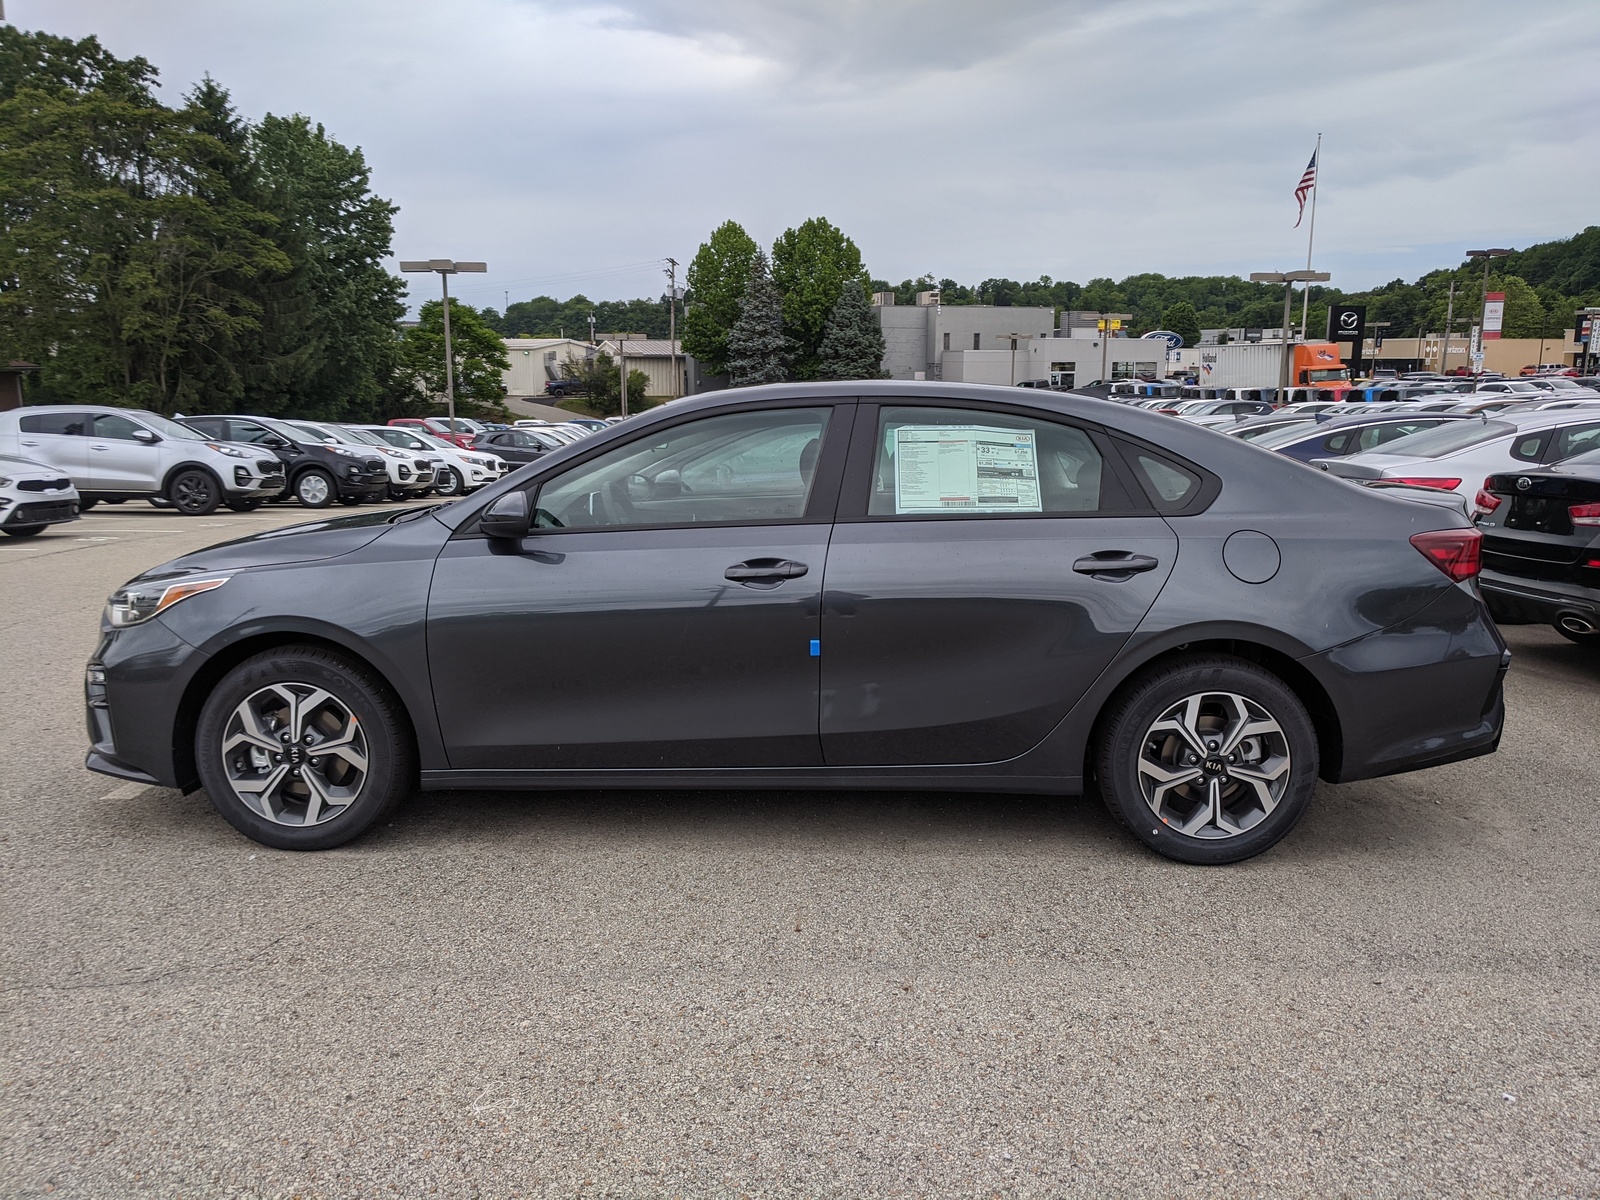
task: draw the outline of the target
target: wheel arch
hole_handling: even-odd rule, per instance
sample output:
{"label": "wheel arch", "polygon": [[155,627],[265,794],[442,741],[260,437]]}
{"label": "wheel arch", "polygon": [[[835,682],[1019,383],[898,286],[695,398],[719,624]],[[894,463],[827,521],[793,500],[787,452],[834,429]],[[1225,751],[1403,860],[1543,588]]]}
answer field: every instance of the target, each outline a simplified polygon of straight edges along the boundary
{"label": "wheel arch", "polygon": [[241,663],[260,653],[291,645],[308,647],[333,652],[358,664],[390,693],[404,719],[413,744],[420,753],[421,747],[415,720],[403,692],[371,655],[338,639],[313,631],[286,628],[254,633],[229,643],[212,653],[186,684],[177,708],[173,728],[173,768],[180,787],[187,793],[201,786],[195,756],[195,744],[199,716],[207,698],[224,677]]}
{"label": "wheel arch", "polygon": [[1213,635],[1174,643],[1166,639],[1145,648],[1146,652],[1128,661],[1110,682],[1103,680],[1094,719],[1084,743],[1083,779],[1092,777],[1094,756],[1108,715],[1121,693],[1149,672],[1173,660],[1198,655],[1226,655],[1262,667],[1286,684],[1304,706],[1311,718],[1318,742],[1320,778],[1330,782],[1338,782],[1345,741],[1337,707],[1324,684],[1294,653],[1280,645],[1270,644],[1278,638],[1261,638],[1242,631],[1229,636]]}

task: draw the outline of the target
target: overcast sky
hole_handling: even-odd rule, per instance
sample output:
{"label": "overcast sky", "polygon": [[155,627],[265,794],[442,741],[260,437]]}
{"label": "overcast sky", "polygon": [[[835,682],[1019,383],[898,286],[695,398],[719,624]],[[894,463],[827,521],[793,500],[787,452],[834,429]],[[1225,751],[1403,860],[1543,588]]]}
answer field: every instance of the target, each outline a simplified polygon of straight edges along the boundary
{"label": "overcast sky", "polygon": [[661,294],[660,259],[689,260],[713,226],[733,217],[763,243],[808,217],[824,215],[855,239],[873,276],[895,281],[929,272],[971,284],[990,276],[1084,280],[1149,271],[1173,275],[1303,268],[1307,245],[1292,194],[1320,130],[1324,137],[1315,265],[1351,289],[1449,264],[1477,243],[1518,247],[1600,223],[1600,11],[1594,0],[856,0],[433,0],[6,0],[6,18],[21,28],[100,38],[113,53],[151,59],[171,100],[209,71],[248,117],[304,112],[368,156],[377,192],[400,205],[395,249],[403,256],[487,259],[491,273],[459,281],[479,306],[542,293],[610,298]]}

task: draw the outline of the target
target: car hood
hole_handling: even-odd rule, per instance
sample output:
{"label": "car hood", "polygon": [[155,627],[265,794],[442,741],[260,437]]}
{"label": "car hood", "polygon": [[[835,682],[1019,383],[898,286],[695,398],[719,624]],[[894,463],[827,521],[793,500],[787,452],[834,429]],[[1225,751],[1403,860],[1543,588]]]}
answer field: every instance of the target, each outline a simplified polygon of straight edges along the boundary
{"label": "car hood", "polygon": [[329,559],[353,552],[367,545],[392,528],[396,514],[392,511],[381,511],[313,522],[271,530],[215,545],[175,559],[140,577],[181,575],[197,572],[214,572]]}

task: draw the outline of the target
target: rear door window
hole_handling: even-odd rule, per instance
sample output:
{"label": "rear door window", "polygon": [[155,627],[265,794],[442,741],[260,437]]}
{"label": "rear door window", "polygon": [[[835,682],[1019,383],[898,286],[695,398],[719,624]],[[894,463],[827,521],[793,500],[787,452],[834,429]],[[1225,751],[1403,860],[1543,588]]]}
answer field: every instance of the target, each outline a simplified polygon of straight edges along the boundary
{"label": "rear door window", "polygon": [[1109,488],[1105,460],[1086,430],[1046,419],[985,410],[937,407],[886,406],[880,409],[868,515],[879,517],[979,517],[1084,514],[1127,510],[1119,488]]}
{"label": "rear door window", "polygon": [[19,428],[21,432],[62,436],[86,436],[91,413],[83,412],[68,412],[66,413],[46,413],[20,417]]}

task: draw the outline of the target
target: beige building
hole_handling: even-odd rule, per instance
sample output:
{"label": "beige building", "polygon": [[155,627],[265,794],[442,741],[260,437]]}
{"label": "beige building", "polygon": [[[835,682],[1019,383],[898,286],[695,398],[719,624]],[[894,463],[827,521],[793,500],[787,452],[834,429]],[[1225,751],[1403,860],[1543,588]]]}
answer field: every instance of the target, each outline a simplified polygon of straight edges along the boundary
{"label": "beige building", "polygon": [[588,343],[568,338],[504,338],[510,366],[504,373],[505,393],[511,397],[537,397],[545,395],[545,383],[562,377],[562,363],[569,358],[583,359],[590,350]]}
{"label": "beige building", "polygon": [[[1472,371],[1470,339],[1465,334],[1451,338],[1447,351],[1442,335],[1433,334],[1418,338],[1386,338],[1381,347],[1375,350],[1370,339],[1366,343],[1366,362],[1382,367],[1403,365],[1402,369]],[[1546,338],[1504,338],[1485,341],[1483,371],[1514,377],[1526,366],[1561,364],[1571,366],[1576,362],[1580,349],[1569,329],[1562,336]]]}
{"label": "beige building", "polygon": [[[689,361],[682,352],[681,346],[666,339],[628,339],[601,340],[598,348],[616,358],[620,352],[626,357],[628,371],[641,370],[648,376],[646,395],[653,398],[677,398],[688,394]],[[674,354],[676,350],[677,381],[674,385]]]}

